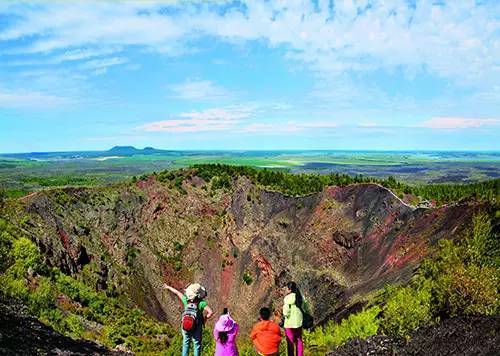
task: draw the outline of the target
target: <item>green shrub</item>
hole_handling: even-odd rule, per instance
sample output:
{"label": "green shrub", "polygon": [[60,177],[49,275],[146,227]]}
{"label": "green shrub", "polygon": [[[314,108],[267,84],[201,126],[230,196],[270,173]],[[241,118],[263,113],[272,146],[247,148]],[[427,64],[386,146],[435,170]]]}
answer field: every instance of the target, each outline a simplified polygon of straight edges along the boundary
{"label": "green shrub", "polygon": [[385,332],[390,335],[406,336],[409,332],[422,325],[430,323],[433,319],[431,303],[431,290],[429,285],[425,285],[417,289],[410,287],[393,287],[387,289],[387,299],[385,305],[383,306],[382,323]]}
{"label": "green shrub", "polygon": [[74,279],[73,277],[66,275],[60,272],[56,277],[56,285],[59,291],[76,301],[80,302],[83,306],[87,306],[97,299],[99,298],[98,293],[94,291],[82,282]]}
{"label": "green shrub", "polygon": [[492,226],[490,218],[484,212],[473,216],[473,226],[471,232],[465,241],[465,262],[472,264],[493,266],[500,267],[500,239],[492,234]]}
{"label": "green shrub", "polygon": [[63,334],[64,334],[68,331],[66,329],[65,331],[65,326],[63,325],[63,321],[65,317],[61,310],[54,308],[56,309],[45,309],[41,311],[40,316],[40,320],[44,323],[50,326],[55,330]]}
{"label": "green shrub", "polygon": [[101,277],[100,274],[99,268],[95,260],[90,262],[90,263],[83,266],[81,271],[79,275],[77,276],[78,280],[94,289],[98,284]]}
{"label": "green shrub", "polygon": [[12,246],[11,255],[14,261],[14,265],[9,268],[11,273],[19,277],[24,277],[30,269],[33,273],[37,273],[41,272],[44,266],[43,263],[43,259],[36,245],[30,240],[24,237],[22,237],[15,240],[14,241]]}
{"label": "green shrub", "polygon": [[244,282],[248,285],[249,285],[253,282],[253,278],[251,276],[248,272],[244,272],[243,277],[242,277]]}
{"label": "green shrub", "polygon": [[380,307],[374,306],[359,313],[350,315],[348,319],[344,319],[341,323],[334,328],[333,339],[334,345],[340,345],[350,340],[358,338],[363,339],[373,335],[377,334],[379,327],[379,320],[377,317],[380,312]]}
{"label": "green shrub", "polygon": [[493,315],[499,312],[499,305],[498,290],[500,270],[498,261],[500,257],[498,236],[494,235],[489,217],[484,214],[478,214],[473,217],[473,225],[468,237],[458,244],[450,240],[440,240],[438,252],[434,258],[425,260],[421,265],[419,273],[424,280],[430,281],[433,307],[436,315],[444,316],[465,315]]}
{"label": "green shrub", "polygon": [[82,282],[74,279],[73,277],[58,273],[55,278],[56,286],[59,291],[71,299],[80,303],[85,308],[84,311],[85,316],[97,322],[102,322],[110,313],[113,309],[108,306],[109,301],[106,296],[93,290]]}
{"label": "green shrub", "polygon": [[492,267],[472,265],[466,266],[460,266],[452,271],[450,281],[449,306],[451,315],[497,315],[500,311],[499,285],[500,286],[499,270]]}
{"label": "green shrub", "polygon": [[70,313],[68,314],[63,313],[60,309],[46,309],[41,312],[40,316],[40,320],[46,324],[51,326],[57,331],[62,334],[70,336],[74,338],[81,338],[85,330],[80,317]]}
{"label": "green shrub", "polygon": [[209,327],[203,329],[203,354],[210,355],[214,355],[215,353],[215,341],[212,332],[211,328],[207,328]]}
{"label": "green shrub", "polygon": [[58,273],[55,278],[56,286],[59,291],[67,296],[73,300],[80,301],[80,290],[85,286],[82,284],[80,284],[75,280],[73,278],[62,273]]}
{"label": "green shrub", "polygon": [[65,334],[69,335],[72,337],[77,339],[82,337],[83,334],[85,330],[83,325],[82,324],[80,317],[77,316],[73,314],[64,317]]}
{"label": "green shrub", "polygon": [[12,257],[10,252],[12,247],[13,238],[9,231],[9,227],[6,221],[0,218],[0,273],[6,270],[8,266],[12,263]]}
{"label": "green shrub", "polygon": [[38,285],[36,289],[29,294],[29,305],[31,312],[36,315],[40,315],[41,311],[53,307],[56,293],[55,289],[52,283],[49,279],[45,277],[41,277],[38,281]]}
{"label": "green shrub", "polygon": [[211,183],[211,187],[213,190],[224,189],[230,189],[232,185],[232,180],[230,176],[226,173],[222,173],[221,176],[219,176],[212,178]]}
{"label": "green shrub", "polygon": [[129,267],[133,267],[135,261],[140,251],[135,247],[133,246],[127,246],[126,249],[126,254],[125,258],[127,266]]}
{"label": "green shrub", "polygon": [[6,295],[12,298],[15,298],[23,300],[27,300],[29,295],[29,290],[26,279],[17,279],[10,274],[5,274],[0,276],[0,289],[4,295]]}
{"label": "green shrub", "polygon": [[[108,297],[103,293],[97,292],[80,280],[64,274],[56,267],[49,269],[44,267],[43,259],[35,244],[25,237],[19,237],[14,227],[5,221],[0,219],[0,247],[3,254],[8,256],[10,262],[4,265],[5,272],[0,275],[0,292],[5,296],[21,299],[29,308],[31,312],[43,322],[62,334],[77,338],[84,338],[98,341],[112,348],[119,343],[123,343],[135,352],[162,352],[166,354],[176,353],[177,349],[172,353],[169,347],[169,339],[173,338],[175,334],[170,326],[156,321],[146,316],[144,312],[136,308],[132,308],[116,298]],[[86,320],[91,320],[103,326],[86,330],[84,326]],[[89,266],[80,278],[93,280],[92,271]],[[64,300],[56,306],[55,297],[60,294],[64,295],[70,300]]]}
{"label": "green shrub", "polygon": [[310,331],[306,331],[304,335],[306,344],[311,345],[319,351],[325,351],[345,343],[350,340],[358,338],[363,339],[378,333],[380,323],[378,316],[381,310],[377,305],[355,314],[351,314],[348,319],[344,319],[339,325],[333,322],[329,322],[322,327],[318,327]]}
{"label": "green shrub", "polygon": [[124,344],[135,352],[164,351],[167,344],[155,337],[159,335],[170,338],[175,336],[170,326],[152,320],[147,317],[144,312],[136,308],[128,309],[119,308],[115,311],[112,320],[108,320],[104,328],[103,337],[103,342],[112,348],[118,344]]}

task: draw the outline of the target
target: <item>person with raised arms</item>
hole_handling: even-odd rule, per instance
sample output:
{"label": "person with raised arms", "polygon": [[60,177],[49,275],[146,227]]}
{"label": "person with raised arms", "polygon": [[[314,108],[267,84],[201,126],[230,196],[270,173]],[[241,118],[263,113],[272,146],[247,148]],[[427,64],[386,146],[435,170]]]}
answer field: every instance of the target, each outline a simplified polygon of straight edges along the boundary
{"label": "person with raised arms", "polygon": [[[207,295],[206,289],[198,283],[193,283],[186,288],[184,294],[172,287],[166,284],[163,285],[163,288],[168,290],[177,296],[183,305],[184,309],[181,320],[183,340],[182,356],[188,356],[191,343],[192,340],[193,346],[194,356],[200,356],[202,351],[202,333],[205,322],[212,317],[213,312],[207,303],[205,299]],[[203,315],[205,311],[207,315]]]}

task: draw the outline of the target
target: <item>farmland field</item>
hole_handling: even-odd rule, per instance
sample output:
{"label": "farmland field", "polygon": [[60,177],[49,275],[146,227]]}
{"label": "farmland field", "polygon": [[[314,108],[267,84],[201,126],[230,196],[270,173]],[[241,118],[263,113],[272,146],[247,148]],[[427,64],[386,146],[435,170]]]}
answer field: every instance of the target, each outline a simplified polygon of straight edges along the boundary
{"label": "farmland field", "polygon": [[410,184],[441,183],[466,183],[500,178],[500,152],[464,152],[360,151],[169,151],[152,149],[138,150],[132,147],[124,148],[116,147],[108,151],[13,154],[0,155],[0,187],[7,190],[10,196],[20,196],[39,189],[69,185],[88,186],[122,181],[144,174],[185,167],[201,163],[215,163],[251,166],[261,168],[280,169],[295,173],[317,173],[324,174],[333,172],[377,177],[381,178],[391,176]]}

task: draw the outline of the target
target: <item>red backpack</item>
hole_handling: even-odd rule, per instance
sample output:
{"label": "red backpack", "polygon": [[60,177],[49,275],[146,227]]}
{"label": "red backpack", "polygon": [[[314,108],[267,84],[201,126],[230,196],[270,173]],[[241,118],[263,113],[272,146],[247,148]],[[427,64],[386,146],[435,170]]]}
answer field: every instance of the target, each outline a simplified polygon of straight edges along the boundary
{"label": "red backpack", "polygon": [[191,331],[195,329],[199,321],[200,317],[199,306],[199,302],[195,301],[188,301],[186,306],[182,315],[182,329],[186,331]]}

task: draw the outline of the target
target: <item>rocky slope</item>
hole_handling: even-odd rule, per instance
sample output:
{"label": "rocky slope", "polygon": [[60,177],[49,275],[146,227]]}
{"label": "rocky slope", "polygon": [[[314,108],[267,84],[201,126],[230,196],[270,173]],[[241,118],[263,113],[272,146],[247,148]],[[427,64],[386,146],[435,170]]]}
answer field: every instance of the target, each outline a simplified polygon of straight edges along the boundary
{"label": "rocky slope", "polygon": [[388,282],[407,281],[420,260],[430,252],[429,247],[441,237],[461,236],[477,206],[469,202],[433,209],[416,209],[405,204],[387,189],[374,184],[364,184],[326,188],[322,192],[302,197],[292,197],[259,188],[245,178],[238,178],[230,190],[214,189],[199,177],[193,176],[176,185],[159,182],[154,176],[131,185],[100,188],[45,191],[25,198],[19,219],[26,233],[36,241],[50,264],[59,266],[68,273],[82,273],[88,282],[99,288],[124,293],[136,304],[158,319],[176,323],[180,312],[179,303],[158,286],[164,281],[181,288],[191,281],[201,281],[209,291],[208,302],[218,310],[228,306],[246,329],[254,320],[261,305],[269,305],[279,311],[282,296],[280,287],[292,279],[298,282],[307,298],[311,300],[317,322],[341,316],[368,295]]}
{"label": "rocky slope", "polygon": [[8,301],[0,299],[0,355],[115,355],[126,354],[119,352],[112,352],[101,346],[88,341],[77,341],[61,335],[35,318],[29,315],[26,309],[23,305],[11,300]]}
{"label": "rocky slope", "polygon": [[373,336],[365,340],[354,340],[340,347],[327,355],[332,356],[380,355],[381,356],[406,355],[497,355],[500,342],[500,317],[458,317],[448,319],[437,325],[430,326],[416,330],[412,333],[407,342],[404,340],[381,335]]}

